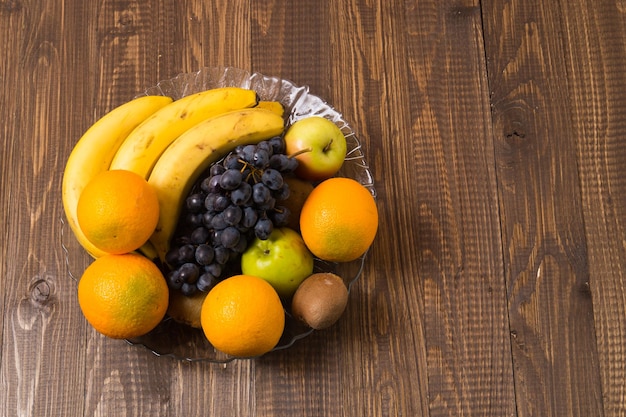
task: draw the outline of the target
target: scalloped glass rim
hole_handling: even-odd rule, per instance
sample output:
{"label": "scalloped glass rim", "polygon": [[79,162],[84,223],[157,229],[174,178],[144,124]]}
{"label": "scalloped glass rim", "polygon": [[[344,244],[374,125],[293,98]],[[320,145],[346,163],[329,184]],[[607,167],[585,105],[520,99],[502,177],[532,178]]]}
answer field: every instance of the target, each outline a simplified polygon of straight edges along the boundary
{"label": "scalloped glass rim", "polygon": [[[177,99],[198,92],[213,88],[233,86],[256,90],[261,100],[280,101],[285,108],[286,125],[289,125],[300,119],[312,116],[320,116],[330,119],[338,125],[346,137],[348,151],[345,162],[337,175],[355,179],[365,186],[376,199],[373,177],[365,160],[359,140],[341,114],[319,97],[309,93],[308,86],[297,86],[290,81],[230,67],[211,67],[191,73],[182,73],[171,79],[165,80],[137,95],[165,95]],[[191,362],[201,361],[219,363],[226,363],[239,358],[227,355],[214,349],[199,329],[192,328],[166,317],[153,331],[141,337],[126,340],[130,345],[143,347],[156,355]],[[315,260],[315,272],[334,272],[343,278],[349,291],[362,272],[367,253],[355,261],[339,264]],[[289,306],[286,306],[286,320],[285,331],[274,351],[288,348],[314,331],[300,323],[289,314]]]}

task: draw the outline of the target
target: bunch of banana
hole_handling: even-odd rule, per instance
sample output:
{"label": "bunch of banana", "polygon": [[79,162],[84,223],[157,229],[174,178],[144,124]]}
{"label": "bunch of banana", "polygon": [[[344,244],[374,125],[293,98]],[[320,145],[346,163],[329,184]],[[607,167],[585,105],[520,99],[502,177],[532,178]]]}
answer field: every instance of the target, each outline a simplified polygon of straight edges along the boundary
{"label": "bunch of banana", "polygon": [[234,87],[226,87],[207,90],[173,101],[170,97],[158,96],[148,96],[135,99],[109,112],[94,124],[80,139],[70,154],[64,171],[62,198],[68,223],[80,244],[94,257],[105,255],[86,239],[78,224],[76,210],[80,194],[88,182],[97,174],[108,169],[125,169],[142,175],[155,189],[159,197],[160,211],[159,223],[153,237],[139,250],[150,258],[163,257],[169,246],[169,241],[175,229],[184,199],[200,173],[213,163],[240,144],[256,143],[281,133],[284,128],[282,104],[275,102],[259,102],[256,91]]}

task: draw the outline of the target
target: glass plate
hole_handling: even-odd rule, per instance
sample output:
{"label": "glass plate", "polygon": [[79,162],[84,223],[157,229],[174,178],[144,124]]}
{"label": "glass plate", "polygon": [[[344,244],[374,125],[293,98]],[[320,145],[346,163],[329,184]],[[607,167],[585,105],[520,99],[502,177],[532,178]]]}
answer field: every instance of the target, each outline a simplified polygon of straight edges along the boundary
{"label": "glass plate", "polygon": [[[280,101],[285,108],[286,125],[289,125],[300,119],[312,116],[320,116],[330,119],[338,125],[346,137],[348,150],[345,162],[337,176],[353,178],[365,186],[376,198],[373,177],[365,160],[359,140],[341,114],[334,109],[319,97],[309,93],[308,87],[295,85],[290,81],[230,67],[216,68],[204,68],[194,73],[183,73],[171,79],[162,81],[138,95],[162,95],[169,96],[176,100],[191,94],[213,88],[232,86],[256,90],[261,100]],[[213,348],[200,330],[179,323],[167,316],[152,332],[140,337],[126,340],[130,345],[143,347],[157,356],[165,356],[191,362],[202,361],[225,363],[237,358],[222,353]],[[357,260],[346,263],[330,263],[315,259],[315,272],[334,272],[344,279],[349,291],[360,275],[367,253]],[[314,331],[292,317],[286,305],[286,317],[285,330],[279,342],[273,351],[291,347],[296,342]]]}

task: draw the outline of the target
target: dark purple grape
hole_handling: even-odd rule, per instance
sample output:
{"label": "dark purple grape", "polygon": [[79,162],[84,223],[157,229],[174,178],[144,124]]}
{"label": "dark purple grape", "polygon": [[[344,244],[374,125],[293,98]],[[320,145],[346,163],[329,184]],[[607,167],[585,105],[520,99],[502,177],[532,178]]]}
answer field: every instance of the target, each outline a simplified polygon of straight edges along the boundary
{"label": "dark purple grape", "polygon": [[228,225],[233,226],[237,225],[241,220],[243,215],[242,210],[239,206],[235,205],[231,205],[225,209],[222,214],[225,221]]}
{"label": "dark purple grape", "polygon": [[222,190],[226,190],[228,191],[236,189],[240,185],[242,181],[242,173],[237,169],[228,169],[221,175],[219,184]]}
{"label": "dark purple grape", "polygon": [[178,268],[179,275],[182,280],[187,283],[195,283],[199,275],[199,268],[196,264],[191,262],[187,262],[182,265]]}
{"label": "dark purple grape", "polygon": [[235,153],[231,153],[224,159],[223,164],[227,171],[231,169],[233,169],[239,171],[243,166],[244,165],[240,160],[239,156]]}
{"label": "dark purple grape", "polygon": [[215,215],[214,215],[211,222],[212,227],[216,230],[222,230],[228,226],[228,223],[225,221],[223,213],[219,213]]}
{"label": "dark purple grape", "polygon": [[231,249],[237,254],[241,254],[247,250],[248,244],[247,239],[242,235],[239,241],[236,246]]}
{"label": "dark purple grape", "polygon": [[258,218],[258,214],[257,211],[252,207],[248,206],[243,209],[243,214],[242,218],[241,223],[244,227],[251,228],[256,224]]}
{"label": "dark purple grape", "polygon": [[287,225],[289,218],[290,214],[290,210],[286,207],[282,206],[277,206],[271,213],[270,217],[275,227],[282,227]]}
{"label": "dark purple grape", "polygon": [[195,227],[202,225],[202,222],[203,214],[199,213],[187,213],[185,216],[184,220],[187,225]]}
{"label": "dark purple grape", "polygon": [[241,206],[246,204],[250,200],[252,193],[252,187],[249,183],[245,182],[241,182],[239,186],[231,192],[231,201],[235,204]]}
{"label": "dark purple grape", "polygon": [[187,244],[182,246],[181,246],[178,251],[178,263],[192,262],[195,257],[195,246],[192,244]]}
{"label": "dark purple grape", "polygon": [[209,240],[210,236],[210,232],[206,227],[202,226],[195,228],[191,233],[190,237],[193,244],[201,244],[205,243]]}
{"label": "dark purple grape", "polygon": [[180,289],[184,282],[184,280],[182,279],[178,270],[172,270],[167,274],[166,279],[167,283],[169,287],[176,290]]}
{"label": "dark purple grape", "polygon": [[275,136],[268,140],[268,142],[271,146],[272,148],[273,154],[283,154],[285,151],[285,143],[283,138],[279,136]]}
{"label": "dark purple grape", "polygon": [[221,242],[224,247],[230,249],[234,248],[239,242],[241,236],[239,230],[233,226],[229,226],[222,231],[221,236]]}
{"label": "dark purple grape", "polygon": [[269,162],[269,166],[272,168],[282,172],[282,171],[286,171],[289,166],[289,159],[290,159],[287,155],[281,154],[275,154],[273,155],[272,155]]}
{"label": "dark purple grape", "polygon": [[215,201],[218,195],[218,194],[213,193],[209,193],[205,198],[204,203],[205,209],[210,212],[215,211]]}
{"label": "dark purple grape", "polygon": [[212,177],[205,177],[200,183],[200,188],[203,192],[208,193],[210,192],[210,182]]}
{"label": "dark purple grape", "polygon": [[289,162],[287,167],[283,170],[281,171],[286,172],[293,172],[297,169],[299,164],[297,159],[295,158],[289,158]]}
{"label": "dark purple grape", "polygon": [[254,153],[252,162],[251,162],[253,166],[259,169],[264,169],[269,163],[270,154],[265,150],[257,148],[255,152]]}
{"label": "dark purple grape", "polygon": [[273,230],[273,226],[272,221],[266,218],[260,218],[257,222],[254,228],[255,236],[260,239],[264,240],[268,239]]}
{"label": "dark purple grape", "polygon": [[270,200],[271,196],[271,192],[269,188],[265,184],[261,183],[256,183],[252,188],[252,199],[255,204],[260,205],[266,203]]}
{"label": "dark purple grape", "polygon": [[222,246],[219,246],[215,247],[215,261],[220,264],[223,265],[227,263],[229,259],[229,249],[226,248]]}
{"label": "dark purple grape", "polygon": [[268,153],[268,157],[272,155],[273,153],[273,149],[271,144],[267,141],[262,141],[257,144],[257,150],[262,150]]}
{"label": "dark purple grape", "polygon": [[218,281],[216,277],[206,271],[205,273],[201,274],[196,282],[196,286],[198,290],[203,292],[207,292],[211,289],[216,285]]}
{"label": "dark purple grape", "polygon": [[282,186],[284,182],[283,178],[279,171],[274,169],[270,168],[269,169],[265,169],[262,175],[261,179],[263,183],[271,190],[279,190]]}
{"label": "dark purple grape", "polygon": [[276,199],[280,201],[285,200],[290,197],[290,189],[288,183],[285,182],[282,187],[279,188],[281,189],[276,190],[274,194],[273,194]]}
{"label": "dark purple grape", "polygon": [[199,193],[195,193],[186,198],[186,207],[189,212],[194,213],[198,213],[201,211],[204,204],[204,195]]}
{"label": "dark purple grape", "polygon": [[256,150],[256,146],[254,145],[247,145],[245,146],[244,146],[239,154],[243,160],[249,163],[252,163],[254,159],[254,154]]}
{"label": "dark purple grape", "polygon": [[214,176],[222,174],[226,169],[223,165],[219,164],[213,164],[209,170],[210,176]]}
{"label": "dark purple grape", "polygon": [[223,269],[222,265],[216,262],[214,262],[204,267],[204,271],[216,277],[220,277],[222,273]]}
{"label": "dark purple grape", "polygon": [[221,174],[210,177],[208,184],[206,192],[211,193],[219,193],[221,190],[220,186]]}
{"label": "dark purple grape", "polygon": [[202,215],[202,223],[205,227],[210,228],[212,228],[212,220],[215,214],[209,210]]}
{"label": "dark purple grape", "polygon": [[167,252],[165,256],[165,262],[169,265],[176,265],[180,262],[179,259],[179,247],[173,246]]}
{"label": "dark purple grape", "polygon": [[214,209],[217,213],[222,211],[231,204],[231,201],[229,197],[225,195],[218,195],[215,199],[214,205]]}
{"label": "dark purple grape", "polygon": [[210,243],[213,247],[214,248],[219,245],[221,244],[221,230],[213,230],[211,237],[211,241]]}
{"label": "dark purple grape", "polygon": [[186,296],[190,296],[194,295],[197,291],[197,286],[193,283],[185,283],[187,282],[183,283],[180,289],[181,293]]}
{"label": "dark purple grape", "polygon": [[212,263],[214,259],[214,250],[212,246],[208,244],[201,244],[196,248],[195,253],[195,259],[198,264],[203,266],[208,265]]}
{"label": "dark purple grape", "polygon": [[263,211],[268,211],[274,209],[276,203],[276,199],[274,197],[270,197],[270,198],[267,202],[263,203],[257,205],[257,208]]}

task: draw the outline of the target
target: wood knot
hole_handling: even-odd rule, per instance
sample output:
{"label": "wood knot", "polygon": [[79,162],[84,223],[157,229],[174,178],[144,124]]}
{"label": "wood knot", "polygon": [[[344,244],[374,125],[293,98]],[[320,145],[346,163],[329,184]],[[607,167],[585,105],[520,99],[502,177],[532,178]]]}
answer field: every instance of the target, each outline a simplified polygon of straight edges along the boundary
{"label": "wood knot", "polygon": [[523,139],[527,136],[526,135],[523,131],[514,130],[505,134],[506,139],[510,141],[511,140],[519,139]]}
{"label": "wood knot", "polygon": [[132,25],[134,21],[134,17],[132,12],[126,10],[121,13],[119,18],[118,20],[118,24],[123,27],[127,27]]}
{"label": "wood knot", "polygon": [[0,12],[3,13],[16,13],[21,11],[23,7],[22,2],[21,2],[17,0],[0,0]]}
{"label": "wood knot", "polygon": [[29,289],[30,299],[32,303],[38,306],[42,306],[47,304],[51,301],[54,290],[54,286],[52,282],[44,278],[37,278],[31,285]]}

